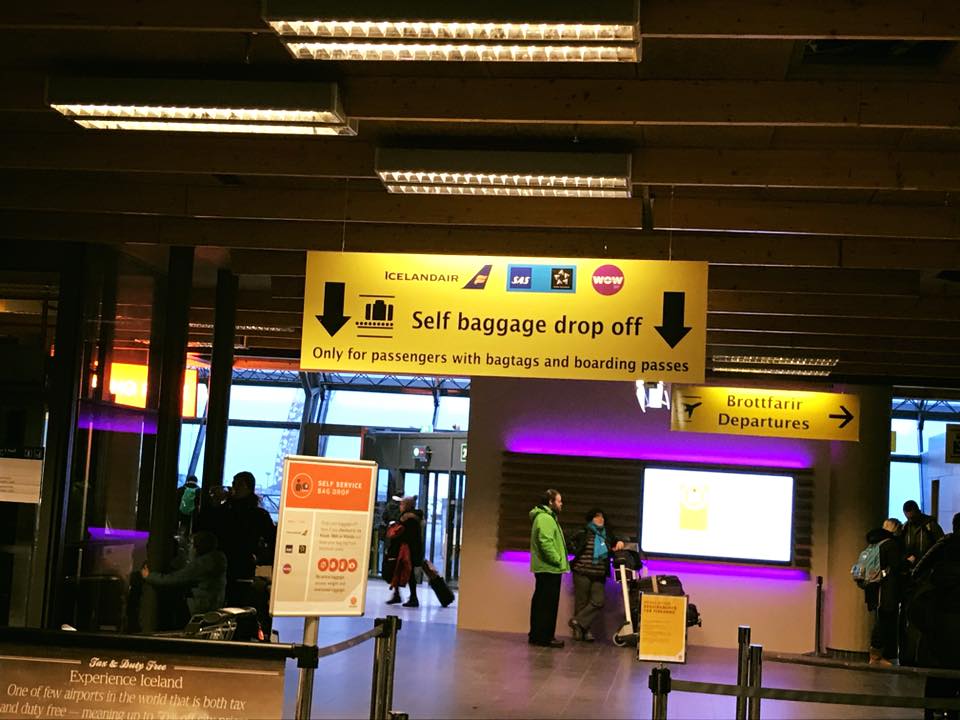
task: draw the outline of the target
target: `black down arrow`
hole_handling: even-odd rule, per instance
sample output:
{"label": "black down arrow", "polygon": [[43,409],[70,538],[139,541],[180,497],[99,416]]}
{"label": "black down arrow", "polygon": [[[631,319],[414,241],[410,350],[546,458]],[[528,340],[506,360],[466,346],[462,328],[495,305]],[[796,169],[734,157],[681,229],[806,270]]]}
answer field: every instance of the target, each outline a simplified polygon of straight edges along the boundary
{"label": "black down arrow", "polygon": [[663,292],[662,324],[654,327],[671,348],[675,348],[692,328],[684,325],[685,299],[685,292]]}
{"label": "black down arrow", "polygon": [[843,414],[830,414],[829,417],[833,419],[841,419],[844,421],[839,425],[839,429],[844,428],[848,423],[854,419],[854,415],[844,406],[840,404],[840,408]]}
{"label": "black down arrow", "polygon": [[345,283],[341,282],[326,282],[324,289],[324,301],[323,314],[316,317],[332,338],[351,318],[343,314],[344,307]]}

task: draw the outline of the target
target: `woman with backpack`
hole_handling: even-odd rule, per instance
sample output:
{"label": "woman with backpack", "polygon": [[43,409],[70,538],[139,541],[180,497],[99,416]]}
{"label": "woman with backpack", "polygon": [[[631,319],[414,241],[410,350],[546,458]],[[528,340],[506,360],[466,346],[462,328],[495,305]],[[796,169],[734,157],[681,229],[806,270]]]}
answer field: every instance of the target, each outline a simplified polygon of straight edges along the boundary
{"label": "woman with backpack", "polygon": [[904,555],[898,534],[902,525],[897,519],[887,518],[881,527],[870,531],[866,537],[868,548],[864,552],[873,555],[880,571],[868,578],[863,587],[868,610],[876,613],[876,620],[871,637],[870,665],[892,665],[898,654],[899,613],[902,588],[902,573],[904,566]]}

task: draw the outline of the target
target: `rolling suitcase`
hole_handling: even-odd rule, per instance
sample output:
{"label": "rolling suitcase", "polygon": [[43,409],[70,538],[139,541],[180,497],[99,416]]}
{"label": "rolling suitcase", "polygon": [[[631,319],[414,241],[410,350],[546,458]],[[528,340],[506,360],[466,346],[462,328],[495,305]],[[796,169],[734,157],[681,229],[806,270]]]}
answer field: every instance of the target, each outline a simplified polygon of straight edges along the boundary
{"label": "rolling suitcase", "polygon": [[447,607],[454,601],[455,597],[453,592],[439,574],[434,566],[430,562],[425,560],[423,563],[423,571],[427,575],[429,584],[442,606]]}

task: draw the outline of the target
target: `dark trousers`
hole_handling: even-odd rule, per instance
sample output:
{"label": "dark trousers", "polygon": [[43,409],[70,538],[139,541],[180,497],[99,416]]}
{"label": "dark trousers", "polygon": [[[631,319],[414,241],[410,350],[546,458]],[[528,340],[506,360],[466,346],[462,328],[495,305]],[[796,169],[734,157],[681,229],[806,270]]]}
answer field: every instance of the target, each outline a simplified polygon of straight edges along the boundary
{"label": "dark trousers", "polygon": [[596,578],[574,572],[573,577],[575,593],[575,611],[574,618],[585,630],[589,630],[592,624],[603,608],[605,603],[605,577]]}
{"label": "dark trousers", "polygon": [[555,635],[562,575],[555,573],[535,573],[535,588],[531,603],[529,641],[535,643],[547,643],[554,639]]}
{"label": "dark trousers", "polygon": [[876,620],[871,637],[871,646],[881,651],[882,657],[888,660],[895,660],[898,656],[898,645],[899,613],[897,608],[890,610],[881,608],[876,611]]}

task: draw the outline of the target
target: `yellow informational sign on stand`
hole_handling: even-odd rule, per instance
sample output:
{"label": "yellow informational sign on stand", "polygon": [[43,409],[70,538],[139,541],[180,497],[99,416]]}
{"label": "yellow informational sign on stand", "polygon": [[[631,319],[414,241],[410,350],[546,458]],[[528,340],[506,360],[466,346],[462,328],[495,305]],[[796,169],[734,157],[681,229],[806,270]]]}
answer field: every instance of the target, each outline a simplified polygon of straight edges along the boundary
{"label": "yellow informational sign on stand", "polygon": [[687,636],[686,619],[688,598],[684,596],[673,596],[654,593],[642,593],[640,599],[640,615],[638,645],[638,660],[644,661],[685,663],[686,658],[686,644]]}
{"label": "yellow informational sign on stand", "polygon": [[317,617],[324,616],[359,616],[364,614],[377,479],[377,466],[375,462],[288,455],[284,460],[279,520],[277,534],[270,605],[270,613],[274,616]]}
{"label": "yellow informational sign on stand", "polygon": [[677,431],[824,440],[859,441],[860,402],[857,395],[847,394],[754,388],[698,386],[674,386],[672,392],[671,429]]}
{"label": "yellow informational sign on stand", "polygon": [[311,370],[469,376],[502,376],[609,380],[654,379],[675,382],[702,382],[704,376],[707,275],[707,263],[596,259],[534,258],[312,252],[308,254],[300,368]]}

